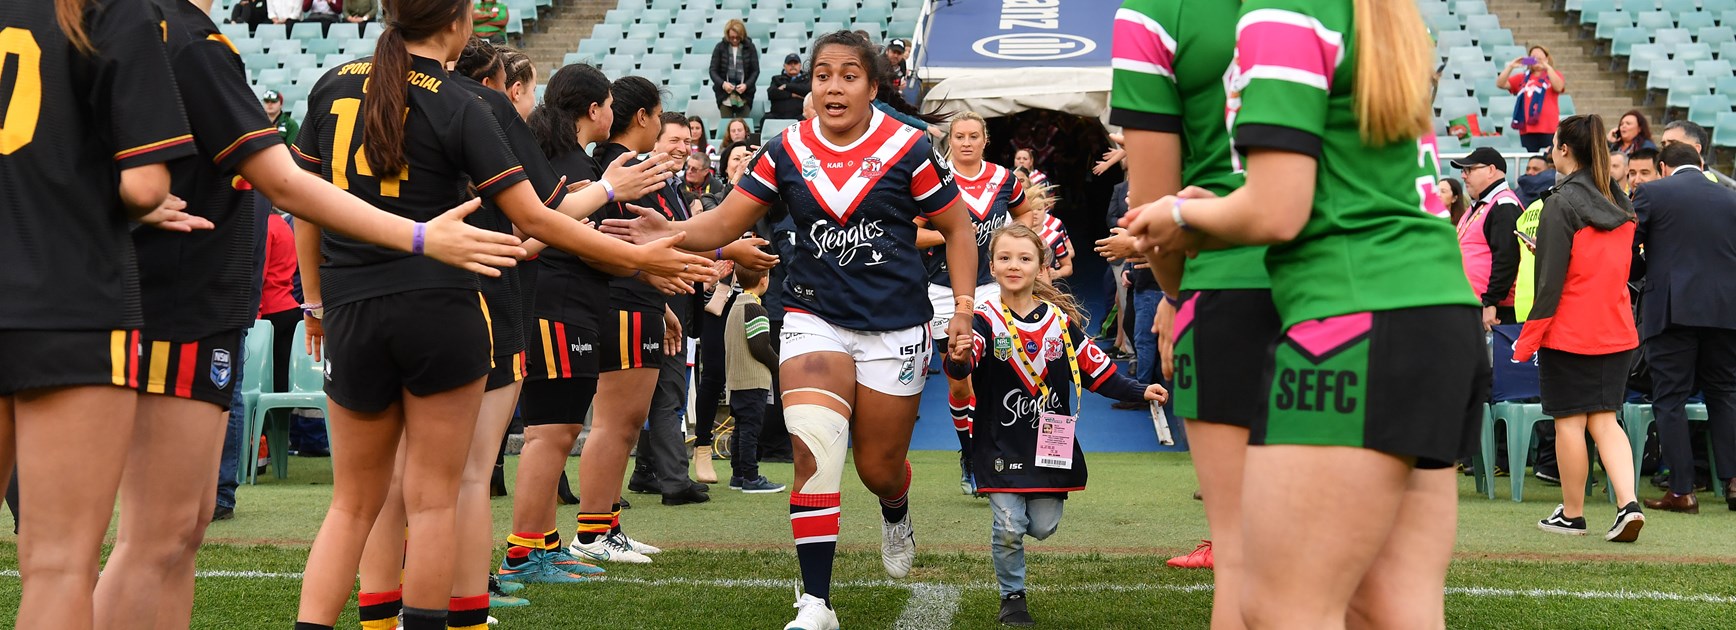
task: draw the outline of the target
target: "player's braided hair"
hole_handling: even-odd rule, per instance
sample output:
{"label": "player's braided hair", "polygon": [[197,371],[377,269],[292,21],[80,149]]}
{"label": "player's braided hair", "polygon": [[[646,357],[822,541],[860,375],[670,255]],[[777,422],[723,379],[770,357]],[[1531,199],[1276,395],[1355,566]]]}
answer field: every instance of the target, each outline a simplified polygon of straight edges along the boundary
{"label": "player's braided hair", "polygon": [[472,36],[467,42],[454,67],[458,73],[482,83],[495,78],[501,74],[503,67],[500,51],[491,42]]}
{"label": "player's braided hair", "polygon": [[404,150],[404,112],[408,106],[409,90],[408,78],[412,61],[405,42],[427,40],[461,20],[469,21],[469,0],[382,0],[382,14],[388,18],[384,30],[377,43],[368,81],[368,91],[363,100],[363,139],[368,165],[378,177],[389,177],[403,172],[408,165]]}

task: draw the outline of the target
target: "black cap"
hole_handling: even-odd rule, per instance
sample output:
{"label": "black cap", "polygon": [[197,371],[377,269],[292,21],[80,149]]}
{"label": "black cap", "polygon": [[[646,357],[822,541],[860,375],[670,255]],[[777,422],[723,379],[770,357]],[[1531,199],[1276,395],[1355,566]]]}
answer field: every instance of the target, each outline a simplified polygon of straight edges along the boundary
{"label": "black cap", "polygon": [[895,49],[903,52],[907,47],[906,42],[902,39],[893,39],[888,42],[887,47],[889,49]]}
{"label": "black cap", "polygon": [[785,56],[784,60],[784,64],[801,63],[801,56],[795,53],[790,53]]}
{"label": "black cap", "polygon": [[1506,161],[1496,149],[1489,147],[1481,147],[1474,150],[1466,157],[1450,161],[1450,165],[1460,170],[1476,166],[1491,166],[1502,172],[1506,171]]}

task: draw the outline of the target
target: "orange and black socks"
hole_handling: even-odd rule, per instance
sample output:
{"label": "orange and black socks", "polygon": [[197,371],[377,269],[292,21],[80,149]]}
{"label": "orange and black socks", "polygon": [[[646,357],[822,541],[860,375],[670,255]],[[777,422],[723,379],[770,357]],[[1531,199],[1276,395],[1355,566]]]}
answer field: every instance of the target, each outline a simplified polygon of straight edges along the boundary
{"label": "orange and black socks", "polygon": [[402,608],[402,589],[387,592],[361,593],[358,597],[358,611],[362,630],[392,630],[398,626],[397,618]]}
{"label": "orange and black socks", "polygon": [[976,402],[974,394],[965,399],[956,398],[949,395],[948,399],[951,416],[957,437],[962,451],[968,454],[970,447],[970,441]]}
{"label": "orange and black socks", "polygon": [[791,525],[802,576],[803,590],[806,594],[829,601],[830,587],[839,529],[840,509],[840,494],[814,494],[792,493],[790,499]]}
{"label": "orange and black socks", "polygon": [[581,544],[592,544],[599,538],[608,534],[610,530],[613,517],[608,513],[586,513],[582,512],[577,515],[577,527],[576,540]]}
{"label": "orange and black socks", "polygon": [[562,548],[562,541],[557,528],[544,533],[544,548],[548,550],[556,550]]}
{"label": "orange and black socks", "polygon": [[[427,609],[408,607],[404,607],[402,613],[403,622],[400,630],[447,630],[449,614],[447,610]],[[483,625],[486,625],[486,611],[484,613]]]}
{"label": "orange and black socks", "polygon": [[905,478],[902,490],[896,498],[890,499],[880,499],[880,503],[883,519],[886,523],[897,523],[905,519],[908,514],[908,492],[912,476],[911,466],[907,459],[905,463]]}
{"label": "orange and black socks", "polygon": [[620,518],[622,508],[621,504],[617,502],[612,507],[610,529],[608,533],[611,535],[617,534],[621,531]]}
{"label": "orange and black socks", "polygon": [[449,607],[450,611],[447,621],[447,628],[454,630],[486,630],[490,610],[489,599],[486,594],[466,597],[454,597],[449,600]]}
{"label": "orange and black socks", "polygon": [[517,532],[507,537],[508,548],[504,563],[506,567],[515,569],[526,564],[532,551],[544,549],[543,535],[532,532]]}

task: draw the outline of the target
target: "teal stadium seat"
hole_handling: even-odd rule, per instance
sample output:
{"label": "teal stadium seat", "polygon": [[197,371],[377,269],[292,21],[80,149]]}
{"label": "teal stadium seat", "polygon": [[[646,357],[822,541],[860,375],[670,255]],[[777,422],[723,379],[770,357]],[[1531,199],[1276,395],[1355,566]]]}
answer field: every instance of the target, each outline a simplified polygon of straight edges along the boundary
{"label": "teal stadium seat", "polygon": [[1575,115],[1577,111],[1571,94],[1565,93],[1558,96],[1558,105],[1559,113],[1563,118]]}
{"label": "teal stadium seat", "polygon": [[[244,410],[251,410],[255,405],[259,396],[272,390],[269,375],[274,374],[273,353],[274,346],[273,339],[274,328],[270,322],[265,320],[258,320],[247,332],[244,344],[244,366],[242,372],[242,381],[238,385],[242,398]],[[251,460],[256,457],[256,452],[240,452],[235,482],[244,484],[249,478],[248,471],[254,468]]]}
{"label": "teal stadium seat", "polygon": [[1500,28],[1499,19],[1497,16],[1484,14],[1480,15],[1468,14],[1465,19],[1466,32],[1477,33],[1495,30]]}
{"label": "teal stadium seat", "polygon": [[1661,46],[1653,44],[1640,44],[1633,47],[1628,58],[1628,72],[1649,72],[1654,63],[1660,60],[1668,59],[1668,52]]}
{"label": "teal stadium seat", "polygon": [[793,24],[804,25],[811,24],[819,20],[818,9],[811,7],[799,7],[785,10],[782,12],[781,21],[786,24],[795,23]]}
{"label": "teal stadium seat", "polygon": [[1568,4],[1566,8],[1570,11],[1578,11],[1581,15],[1582,19],[1592,16],[1601,15],[1602,12],[1613,11],[1619,8],[1617,0],[1580,0],[1577,7],[1573,6],[1573,0],[1568,0]]}
{"label": "teal stadium seat", "polygon": [[1684,29],[1677,29],[1673,28],[1655,31],[1653,41],[1656,43],[1667,45],[1673,47],[1693,43],[1693,35]]}
{"label": "teal stadium seat", "polygon": [[384,33],[384,23],[377,21],[365,23],[362,34],[364,38],[376,40]]}
{"label": "teal stadium seat", "polygon": [[1702,60],[1708,60],[1713,58],[1711,47],[1705,44],[1690,44],[1674,48],[1673,58],[1686,63],[1693,63]]}
{"label": "teal stadium seat", "polygon": [[1436,44],[1438,49],[1444,51],[1459,47],[1470,47],[1476,45],[1471,33],[1468,31],[1445,31],[1436,33]]}
{"label": "teal stadium seat", "polygon": [[641,40],[645,42],[650,42],[660,38],[665,30],[665,25],[644,23],[638,23],[627,26],[626,30],[624,40]]}
{"label": "teal stadium seat", "polygon": [[1693,62],[1693,74],[1697,77],[1701,77],[1713,81],[1720,77],[1729,76],[1733,73],[1731,60],[1717,59],[1704,59]]}
{"label": "teal stadium seat", "polygon": [[301,41],[284,39],[285,40],[274,40],[268,44],[267,51],[275,55],[289,55],[302,54]]}
{"label": "teal stadium seat", "polygon": [[832,7],[827,7],[820,10],[818,16],[818,20],[822,22],[829,22],[844,23],[852,21],[854,16],[854,12],[852,8]]}
{"label": "teal stadium seat", "polygon": [[304,40],[313,39],[319,39],[324,37],[322,25],[316,22],[301,22],[295,24],[290,28],[289,35],[291,39],[300,39]]}
{"label": "teal stadium seat", "polygon": [[1736,99],[1736,76],[1727,76],[1723,77],[1718,77],[1714,79],[1714,92],[1718,94],[1722,94]]}
{"label": "teal stadium seat", "polygon": [[1671,77],[1686,75],[1688,70],[1686,63],[1678,60],[1660,60],[1653,63],[1652,69],[1648,74],[1645,87],[1649,90],[1663,90],[1668,88],[1668,82]]}
{"label": "teal stadium seat", "polygon": [[1734,41],[1736,41],[1736,29],[1731,26],[1710,26],[1698,30],[1697,41],[1705,45],[1717,46]]}
{"label": "teal stadium seat", "polygon": [[619,40],[623,38],[624,34],[621,26],[616,24],[598,24],[593,27],[590,37],[595,38],[614,40]]}
{"label": "teal stadium seat", "polygon": [[1662,9],[1676,15],[1699,13],[1698,0],[1662,0],[1660,5]]}
{"label": "teal stadium seat", "polygon": [[1675,28],[1674,16],[1666,12],[1655,11],[1636,14],[1636,26],[1650,30],[1658,30]]}
{"label": "teal stadium seat", "polygon": [[1458,0],[1452,3],[1454,12],[1469,17],[1469,16],[1484,15],[1488,13],[1487,6],[1483,0]]}
{"label": "teal stadium seat", "polygon": [[297,54],[295,55],[285,55],[279,59],[282,64],[284,69],[294,72],[298,72],[305,69],[316,68],[319,64],[319,59],[316,55],[308,54]]}
{"label": "teal stadium seat", "polygon": [[1715,126],[1717,117],[1719,114],[1731,111],[1731,100],[1729,96],[1722,94],[1711,94],[1709,95],[1696,95],[1690,98],[1688,118],[1691,122],[1710,128]]}
{"label": "teal stadium seat", "polygon": [[1650,32],[1642,28],[1634,27],[1624,27],[1617,30],[1612,38],[1610,51],[1612,55],[1620,57],[1629,55],[1634,44],[1652,43],[1652,37]]}
{"label": "teal stadium seat", "polygon": [[1722,148],[1736,148],[1736,112],[1725,112],[1717,115],[1713,136],[1713,145]]}
{"label": "teal stadium seat", "polygon": [[348,42],[344,48],[344,54],[356,58],[372,55],[377,45],[377,40],[373,39],[355,39]]}
{"label": "teal stadium seat", "polygon": [[1515,44],[1514,36],[1510,30],[1504,29],[1497,29],[1481,34],[1476,43],[1486,52],[1492,52],[1498,48],[1507,46],[1511,46]]}
{"label": "teal stadium seat", "polygon": [[278,60],[277,56],[266,53],[249,53],[241,55],[244,67],[256,72],[278,68]]}
{"label": "teal stadium seat", "polygon": [[339,53],[340,54],[329,54],[324,56],[321,61],[321,66],[328,69],[345,63],[352,59],[350,56]]}
{"label": "teal stadium seat", "polygon": [[[326,399],[323,392],[324,374],[323,361],[314,361],[301,344],[291,344],[292,350],[289,357],[274,357],[274,360],[290,360],[289,379],[290,391],[281,393],[261,393],[249,413],[249,448],[242,454],[257,454],[261,437],[266,431],[267,412],[276,409],[294,409],[309,408],[326,410]],[[288,453],[288,422],[273,423],[270,434],[272,470],[278,479],[287,478]],[[294,339],[302,339],[305,335],[306,323],[297,323]],[[243,470],[254,471],[255,466],[243,466]],[[250,481],[256,481],[256,475],[250,475]],[[332,444],[333,451],[341,446]]]}
{"label": "teal stadium seat", "polygon": [[274,68],[262,68],[255,73],[255,85],[262,91],[266,89],[281,89],[290,83],[290,73],[285,70]]}
{"label": "teal stadium seat", "polygon": [[275,41],[282,40],[287,38],[287,31],[284,25],[267,23],[261,25],[254,31],[253,38],[269,43]]}
{"label": "teal stadium seat", "polygon": [[1677,23],[1679,27],[1697,33],[1707,28],[1715,27],[1715,18],[1711,13],[1697,12],[1690,13],[1677,14]]}
{"label": "teal stadium seat", "polygon": [[323,38],[319,39],[304,40],[302,43],[304,50],[308,53],[322,56],[341,52],[345,44],[353,38],[337,39],[339,38]]}
{"label": "teal stadium seat", "polygon": [[745,12],[753,8],[755,0],[719,0],[718,5],[718,9],[724,9],[735,10]]}
{"label": "teal stadium seat", "polygon": [[1588,22],[1594,25],[1594,35],[1599,39],[1613,39],[1618,29],[1634,27],[1634,15],[1629,12],[1617,10],[1598,12],[1595,21]]}
{"label": "teal stadium seat", "polygon": [[1685,108],[1689,106],[1691,97],[1698,95],[1710,94],[1711,88],[1711,81],[1705,77],[1697,76],[1684,76],[1678,75],[1669,79],[1666,106],[1670,108]]}

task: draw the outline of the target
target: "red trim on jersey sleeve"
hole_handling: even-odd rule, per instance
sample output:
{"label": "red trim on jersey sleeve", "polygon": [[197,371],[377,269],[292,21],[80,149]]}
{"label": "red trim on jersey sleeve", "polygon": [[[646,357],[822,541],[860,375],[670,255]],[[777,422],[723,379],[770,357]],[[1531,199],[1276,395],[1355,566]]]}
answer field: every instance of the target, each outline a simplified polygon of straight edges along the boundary
{"label": "red trim on jersey sleeve", "polygon": [[515,166],[477,185],[478,191],[486,191],[491,187],[504,181],[514,175],[523,175],[523,170],[522,166]]}
{"label": "red trim on jersey sleeve", "polygon": [[299,146],[291,144],[290,147],[294,157],[311,165],[317,166],[323,164],[322,161],[303,152]]}
{"label": "red trim on jersey sleeve", "polygon": [[910,191],[915,199],[919,201],[923,200],[937,192],[943,186],[935,167],[931,161],[925,160],[921,167],[912,175]]}
{"label": "red trim on jersey sleeve", "polygon": [[266,128],[247,133],[238,138],[215,156],[212,161],[220,164],[244,144],[255,139],[276,135],[278,131],[274,128]]}
{"label": "red trim on jersey sleeve", "polygon": [[191,134],[171,138],[114,153],[114,160],[119,161],[126,160],[192,143],[194,139]]}

